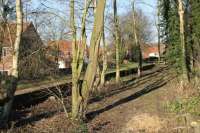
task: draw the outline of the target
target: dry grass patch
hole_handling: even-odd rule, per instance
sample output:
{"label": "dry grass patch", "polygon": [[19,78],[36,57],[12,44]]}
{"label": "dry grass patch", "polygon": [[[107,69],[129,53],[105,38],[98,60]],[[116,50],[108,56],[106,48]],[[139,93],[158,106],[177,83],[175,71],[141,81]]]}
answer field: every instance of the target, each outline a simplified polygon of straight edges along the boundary
{"label": "dry grass patch", "polygon": [[141,133],[139,132],[146,133],[157,133],[162,130],[165,125],[165,121],[160,118],[159,117],[155,115],[152,115],[145,113],[143,114],[142,114],[135,116],[127,123],[126,128],[127,129],[125,129],[127,133]]}

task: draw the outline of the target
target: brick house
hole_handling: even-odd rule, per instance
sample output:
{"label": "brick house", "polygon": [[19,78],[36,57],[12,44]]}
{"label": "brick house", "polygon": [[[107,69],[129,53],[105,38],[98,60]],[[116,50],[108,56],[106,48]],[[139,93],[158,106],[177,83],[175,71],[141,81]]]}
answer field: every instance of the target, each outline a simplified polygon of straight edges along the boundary
{"label": "brick house", "polygon": [[[141,50],[142,54],[142,58],[144,61],[148,61],[150,58],[150,60],[152,59],[157,60],[159,57],[158,45],[156,43],[154,44],[148,43],[144,43],[140,45]],[[126,44],[124,45],[122,50],[125,50],[122,53],[122,54],[124,61],[131,60],[136,62],[138,59],[138,53],[137,46],[135,46],[131,43],[132,44]],[[108,51],[107,52],[110,63],[112,61],[114,64],[115,62],[115,44],[113,43],[107,46]],[[165,55],[166,50],[166,46],[165,44],[161,44],[160,47],[161,58],[163,58],[164,53]]]}
{"label": "brick house", "polygon": [[[150,58],[159,58],[159,52],[157,44],[143,44],[142,46],[141,44],[142,55],[144,60],[146,60]],[[160,56],[162,57],[166,50],[166,45],[162,44],[160,46],[160,53],[161,55]]]}
{"label": "brick house", "polygon": [[[44,47],[43,43],[34,26],[32,23],[23,23],[23,27],[22,38],[20,46],[19,65],[19,75],[21,79],[32,78],[30,79],[39,77],[45,74],[45,69],[46,71],[49,65],[45,64],[49,61],[46,61],[44,50],[45,47]],[[1,26],[0,32],[3,33],[0,37],[1,52],[0,71],[2,73],[10,75],[12,71],[12,58],[13,46],[15,41],[16,35],[16,23],[8,23],[7,25]]]}
{"label": "brick house", "polygon": [[[51,60],[52,60],[57,63],[58,66],[56,66],[60,69],[67,69],[71,68],[72,54],[72,41],[64,40],[58,40],[54,41],[49,41],[48,44],[48,48],[50,52],[50,55],[49,53]],[[88,48],[86,48],[84,56],[84,62],[86,63],[88,59]],[[81,45],[81,49],[82,47],[82,45],[80,44],[78,45]]]}

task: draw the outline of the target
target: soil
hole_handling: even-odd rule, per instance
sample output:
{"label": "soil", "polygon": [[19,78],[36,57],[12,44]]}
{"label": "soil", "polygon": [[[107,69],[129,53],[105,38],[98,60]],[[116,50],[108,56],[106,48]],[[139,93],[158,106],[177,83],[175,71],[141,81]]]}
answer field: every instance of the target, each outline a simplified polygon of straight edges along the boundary
{"label": "soil", "polygon": [[[71,121],[67,114],[63,111],[63,107],[61,103],[54,97],[50,97],[34,105],[27,107],[23,107],[16,109],[13,113],[11,128],[8,130],[2,130],[2,132],[25,133],[74,133],[82,133],[86,132],[93,133],[151,133],[170,133],[177,132],[175,114],[170,113],[166,110],[165,106],[165,102],[176,97],[176,94],[172,87],[173,83],[176,79],[175,75],[167,66],[163,66],[146,72],[141,78],[134,78],[125,82],[121,83],[121,85],[106,85],[103,92],[99,95],[91,99],[88,107],[87,122],[80,124]],[[68,112],[70,112],[70,95],[65,98],[65,104]]]}

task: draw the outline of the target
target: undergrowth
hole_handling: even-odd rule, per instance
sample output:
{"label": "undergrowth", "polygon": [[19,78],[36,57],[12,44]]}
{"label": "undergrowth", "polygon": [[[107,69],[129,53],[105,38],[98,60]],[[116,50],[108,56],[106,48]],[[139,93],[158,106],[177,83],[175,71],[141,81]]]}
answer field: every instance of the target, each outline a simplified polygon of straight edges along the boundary
{"label": "undergrowth", "polygon": [[181,113],[181,114],[185,113],[189,113],[191,114],[200,116],[200,96],[196,96],[198,97],[193,97],[186,99],[177,99],[173,101],[167,103],[167,108],[170,112]]}
{"label": "undergrowth", "polygon": [[189,83],[187,84],[182,87],[179,86],[181,86],[180,83],[174,84],[173,83],[173,87],[175,91],[174,93],[177,94],[175,99],[172,100],[167,102],[166,105],[166,107],[168,111],[180,114],[189,113],[193,115],[197,115],[200,116],[200,81],[199,79],[191,83]]}
{"label": "undergrowth", "polygon": [[88,131],[87,124],[83,122],[80,122],[78,127],[72,132],[75,133],[88,133]]}

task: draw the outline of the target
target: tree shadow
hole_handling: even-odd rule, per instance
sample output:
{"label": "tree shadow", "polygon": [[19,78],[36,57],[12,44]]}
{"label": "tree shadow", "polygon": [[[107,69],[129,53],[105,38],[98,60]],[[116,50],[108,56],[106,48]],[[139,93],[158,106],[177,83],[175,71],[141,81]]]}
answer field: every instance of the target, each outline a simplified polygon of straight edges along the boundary
{"label": "tree shadow", "polygon": [[[127,97],[121,99],[116,102],[101,109],[88,113],[87,116],[88,120],[91,120],[96,116],[104,112],[122,104],[128,102],[146,94],[163,86],[167,83],[165,82],[162,78],[158,80],[147,86],[143,89]],[[149,71],[148,73],[144,74],[142,79],[139,79],[135,80],[134,76],[133,79],[126,82],[119,88],[116,89],[116,88],[111,91],[111,92],[107,94],[103,97],[100,98],[102,99],[98,99],[99,101],[107,97],[110,97],[117,94],[127,90],[131,89],[151,80],[153,80],[148,77],[157,76],[158,76],[160,72],[163,72],[168,70],[168,67],[163,67],[153,72]],[[61,112],[64,110],[55,109],[55,110],[43,112],[29,117],[27,118],[26,116],[31,112],[29,111],[22,112],[24,111],[22,111],[17,122],[16,124],[15,122],[15,127],[20,127],[39,121],[45,118],[49,118],[55,115],[56,113]],[[92,99],[90,103],[97,102],[97,99],[95,102],[95,99]],[[45,98],[43,99],[42,100],[46,99],[46,97],[42,97]],[[29,106],[31,105],[27,104],[29,108]],[[21,101],[22,101],[22,99],[18,100]],[[163,77],[164,75],[160,76]],[[35,101],[34,104],[32,105],[35,105]],[[65,95],[68,96],[70,95]],[[37,101],[36,104],[38,103]],[[24,118],[25,116],[26,118]]]}
{"label": "tree shadow", "polygon": [[[15,96],[14,105],[13,104],[13,109],[18,110],[25,108],[29,108],[45,101],[50,97],[53,96],[57,95],[56,96],[60,97],[60,93],[61,91],[61,93],[63,97],[67,97],[67,96],[71,95],[71,85],[69,84],[65,84],[67,85],[61,85],[56,87],[48,88],[44,90],[39,90],[31,93]],[[60,92],[59,91],[60,89]]]}
{"label": "tree shadow", "polygon": [[[95,102],[98,102],[104,99],[105,98],[107,98],[120,93],[131,89],[134,88],[135,88],[143,84],[152,80],[153,79],[149,77],[155,77],[159,76],[160,72],[164,72],[169,70],[169,67],[162,67],[164,68],[159,68],[159,69],[152,72],[152,71],[144,73],[143,74],[141,78],[138,78],[134,76],[133,78],[123,83],[122,86],[121,86],[116,89],[116,86],[112,88],[115,88],[113,89],[108,91],[102,92],[100,97],[96,97],[92,98],[89,100],[89,104],[91,104]],[[164,76],[163,73],[162,76]],[[167,72],[166,75],[167,77]]]}
{"label": "tree shadow", "polygon": [[[62,86],[57,89],[53,88],[48,89],[48,91],[39,91],[24,95],[22,95],[15,97],[15,101],[14,106],[11,117],[11,122],[15,123],[14,126],[15,127],[21,127],[41,120],[46,118],[50,118],[54,116],[56,113],[60,112],[64,112],[63,107],[59,107],[55,108],[53,105],[52,109],[44,111],[44,112],[39,111],[35,113],[35,110],[33,116],[32,113],[32,107],[33,107],[48,100],[49,98],[49,97],[53,96],[55,97],[55,95],[60,98],[60,93],[62,93],[63,98],[64,98],[70,95],[69,88],[68,86]],[[67,110],[71,110],[70,109],[66,106]],[[57,92],[59,88],[61,92]],[[55,99],[56,100],[52,102],[59,102]],[[46,108],[45,106],[44,108]]]}
{"label": "tree shadow", "polygon": [[98,115],[104,112],[112,109],[120,105],[136,99],[149,93],[153,91],[158,89],[167,84],[168,81],[172,79],[173,78],[168,78],[167,80],[163,80],[163,78],[160,79],[147,86],[141,90],[135,93],[130,95],[130,96],[120,99],[117,101],[113,103],[95,111],[90,112],[86,115],[88,119],[88,121],[90,121],[96,117]]}
{"label": "tree shadow", "polygon": [[55,115],[58,111],[56,109],[55,111],[45,112],[32,116],[28,118],[22,119],[17,122],[17,124],[16,122],[14,126],[16,127],[20,127],[24,126],[28,124],[30,124],[34,122],[39,121],[46,118],[49,118]]}

